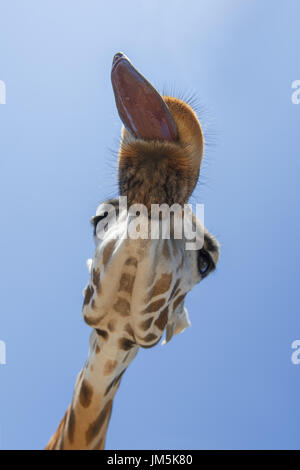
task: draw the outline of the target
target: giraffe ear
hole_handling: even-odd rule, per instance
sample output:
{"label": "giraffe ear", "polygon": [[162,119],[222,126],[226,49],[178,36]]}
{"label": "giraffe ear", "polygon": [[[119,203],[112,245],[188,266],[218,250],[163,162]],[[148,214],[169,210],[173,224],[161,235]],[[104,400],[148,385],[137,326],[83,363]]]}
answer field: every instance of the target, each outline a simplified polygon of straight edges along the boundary
{"label": "giraffe ear", "polygon": [[157,140],[173,142],[177,140],[178,134],[177,127],[173,117],[166,103],[160,94],[156,90],[133,66],[130,61],[124,54],[119,52],[114,57],[111,75],[112,84],[117,108],[120,117],[126,129],[137,138],[148,140]]}

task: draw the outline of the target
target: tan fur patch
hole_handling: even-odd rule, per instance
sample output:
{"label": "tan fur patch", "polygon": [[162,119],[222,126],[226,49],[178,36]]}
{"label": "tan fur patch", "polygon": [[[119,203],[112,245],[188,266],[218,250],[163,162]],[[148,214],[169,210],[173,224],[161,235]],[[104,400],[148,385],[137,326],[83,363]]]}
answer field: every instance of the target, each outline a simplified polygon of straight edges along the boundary
{"label": "tan fur patch", "polygon": [[107,388],[104,395],[105,396],[109,393],[113,386],[116,385],[118,386],[120,382],[121,378],[124,373],[126,369],[126,367],[118,376],[114,378]]}
{"label": "tan fur patch", "polygon": [[127,360],[129,355],[130,355],[130,350],[125,356],[122,361],[124,364]]}
{"label": "tan fur patch", "polygon": [[51,438],[46,447],[45,450],[56,450],[57,448],[60,437],[62,437],[61,443],[59,447],[60,447],[61,450],[63,446],[63,431],[65,424],[67,416],[69,412],[70,407],[69,407],[61,421],[56,432],[55,433]]}
{"label": "tan fur patch", "polygon": [[92,450],[103,450],[104,448],[104,438],[102,437],[98,440],[100,441],[97,441]]}
{"label": "tan fur patch", "polygon": [[105,266],[110,258],[114,249],[115,245],[115,240],[111,240],[105,247],[103,251],[103,265]]}
{"label": "tan fur patch", "polygon": [[128,323],[127,323],[124,328],[124,331],[128,333],[132,338],[133,340],[134,338],[134,332],[132,326]]}

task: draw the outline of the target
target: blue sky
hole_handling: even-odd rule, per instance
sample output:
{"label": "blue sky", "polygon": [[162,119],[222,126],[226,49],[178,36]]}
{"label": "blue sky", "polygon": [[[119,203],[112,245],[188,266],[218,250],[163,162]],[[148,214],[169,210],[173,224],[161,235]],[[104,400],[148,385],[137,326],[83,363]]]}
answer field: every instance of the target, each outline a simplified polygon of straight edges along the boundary
{"label": "blue sky", "polygon": [[117,194],[116,156],[120,126],[110,82],[110,68],[113,55],[120,50],[126,53],[141,72],[160,89],[194,92],[202,105],[199,116],[211,144],[207,148],[200,181],[192,201],[204,203],[206,227],[221,241],[222,253],[217,271],[192,291],[186,302],[192,324],[191,328],[164,347],[141,351],[125,375],[115,401],[107,442],[107,449],[224,449],[299,448],[299,419],[300,366],[291,363],[291,343],[300,337],[299,304],[299,173],[300,169],[299,138],[300,107],[291,103],[291,83],[300,78],[298,54],[300,5],[298,1],[181,0],[112,2],[56,0],[50,2],[2,0],[0,4],[0,79],[7,83],[6,105],[0,105],[0,190],[1,212],[0,279],[1,293],[0,338],[7,346],[7,365],[0,365],[0,447],[7,449],[43,448],[57,426],[71,399],[75,378],[87,355],[89,330],[81,318],[82,291],[89,276],[84,261],[93,254],[92,230],[88,222],[100,201]]}

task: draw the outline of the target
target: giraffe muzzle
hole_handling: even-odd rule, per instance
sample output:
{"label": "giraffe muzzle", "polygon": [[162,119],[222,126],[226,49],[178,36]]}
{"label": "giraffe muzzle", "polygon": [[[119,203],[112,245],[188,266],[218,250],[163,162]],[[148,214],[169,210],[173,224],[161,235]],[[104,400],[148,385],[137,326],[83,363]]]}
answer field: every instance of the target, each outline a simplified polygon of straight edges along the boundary
{"label": "giraffe muzzle", "polygon": [[119,52],[114,57],[112,66],[111,77],[116,104],[119,115],[126,129],[137,138],[148,140],[155,140],[175,142],[178,136],[176,124],[167,105],[161,96],[156,90],[133,66],[130,61],[124,54]]}

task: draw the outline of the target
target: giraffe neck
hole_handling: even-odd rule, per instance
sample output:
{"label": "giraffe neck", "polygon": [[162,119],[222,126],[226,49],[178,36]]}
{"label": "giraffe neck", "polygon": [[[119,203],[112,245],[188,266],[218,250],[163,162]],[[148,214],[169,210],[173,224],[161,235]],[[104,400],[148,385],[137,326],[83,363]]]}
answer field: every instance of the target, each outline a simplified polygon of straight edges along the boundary
{"label": "giraffe neck", "polygon": [[[184,248],[185,239],[157,239],[127,238],[122,235],[127,232],[129,221],[127,215],[122,212],[118,220],[109,225],[104,239],[95,237],[96,247],[94,257],[89,262],[90,279],[84,292],[83,317],[85,321],[93,330],[91,335],[89,357],[83,369],[78,376],[71,404],[60,424],[58,429],[45,449],[103,449],[114,396],[117,391],[122,375],[137,353],[139,347],[147,348],[152,347],[159,342],[165,330],[166,342],[189,326],[187,312],[184,306],[185,295],[201,277],[198,268],[198,260],[195,251],[186,252]],[[111,216],[106,204],[102,204],[97,212],[101,219],[103,211]]]}
{"label": "giraffe neck", "polygon": [[138,352],[138,346],[132,347],[127,351],[115,347],[118,340],[111,335],[111,339],[104,338],[105,334],[102,330],[93,330],[90,339],[90,349],[88,358],[85,365],[78,375],[72,401],[56,432],[48,443],[46,450],[69,450],[74,449],[95,450],[104,448],[107,431],[114,397],[119,387],[122,375]]}

